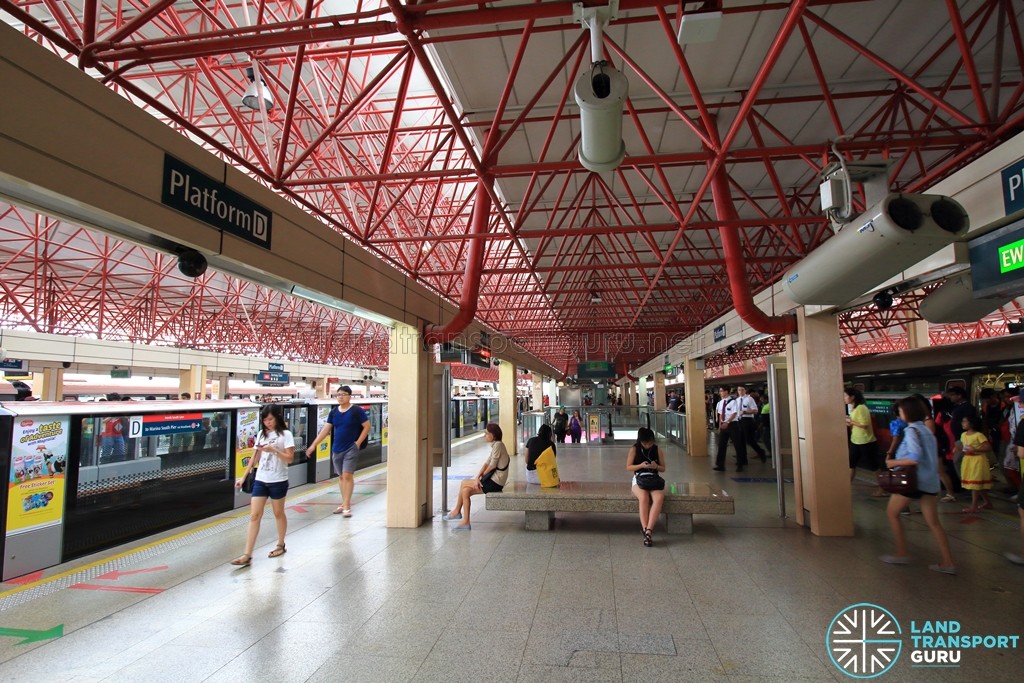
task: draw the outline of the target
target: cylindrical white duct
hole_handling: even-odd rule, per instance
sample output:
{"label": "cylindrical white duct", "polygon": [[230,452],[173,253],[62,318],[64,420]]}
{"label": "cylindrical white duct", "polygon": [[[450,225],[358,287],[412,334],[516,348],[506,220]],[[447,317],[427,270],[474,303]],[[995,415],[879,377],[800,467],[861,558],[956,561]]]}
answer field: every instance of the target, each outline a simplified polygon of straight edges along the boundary
{"label": "cylindrical white duct", "polygon": [[783,280],[784,291],[794,301],[801,304],[834,305],[844,304],[869,291],[964,235],[969,227],[968,217],[962,206],[953,199],[939,195],[907,194],[894,193],[887,196],[842,228],[837,234],[790,269]]}
{"label": "cylindrical white duct", "polygon": [[921,302],[919,310],[921,317],[932,324],[965,323],[975,322],[1012,300],[1012,297],[974,298],[973,287],[969,272],[956,275],[948,279]]}
{"label": "cylindrical white duct", "polygon": [[[574,85],[574,95],[581,112],[581,139],[578,154],[581,165],[593,172],[611,171],[620,165],[625,155],[625,148],[622,138],[622,124],[624,103],[628,93],[628,82],[624,75],[605,63],[598,63],[580,76]],[[608,78],[606,97],[599,97],[600,92],[595,92],[595,80],[600,78],[602,74]]]}

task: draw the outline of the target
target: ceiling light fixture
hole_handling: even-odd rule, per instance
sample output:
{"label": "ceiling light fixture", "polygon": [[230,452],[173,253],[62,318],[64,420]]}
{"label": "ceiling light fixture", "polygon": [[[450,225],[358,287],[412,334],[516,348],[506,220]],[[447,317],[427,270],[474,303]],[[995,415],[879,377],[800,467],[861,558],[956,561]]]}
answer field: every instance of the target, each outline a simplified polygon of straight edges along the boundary
{"label": "ceiling light fixture", "polygon": [[270,111],[274,106],[274,101],[268,87],[262,78],[257,82],[255,76],[253,66],[246,68],[246,75],[250,83],[243,96],[241,102],[244,107],[257,111],[261,110],[260,103],[261,96],[265,110]]}

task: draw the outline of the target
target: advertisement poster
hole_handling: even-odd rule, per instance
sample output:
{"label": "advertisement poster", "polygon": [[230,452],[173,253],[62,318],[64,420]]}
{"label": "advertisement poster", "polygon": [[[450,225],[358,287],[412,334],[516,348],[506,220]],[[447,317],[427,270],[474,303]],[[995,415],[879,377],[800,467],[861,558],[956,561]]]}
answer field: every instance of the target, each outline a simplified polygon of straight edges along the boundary
{"label": "advertisement poster", "polygon": [[14,424],[12,436],[11,463],[11,476],[9,484],[7,519],[7,536],[62,523],[63,517],[65,489],[65,464],[68,458],[68,435],[70,423],[70,416],[23,418]]}
{"label": "advertisement poster", "polygon": [[255,452],[255,441],[259,428],[259,406],[251,409],[239,409],[238,415],[236,461],[235,477],[241,477]]}
{"label": "advertisement poster", "polygon": [[382,445],[387,445],[388,441],[388,405],[390,404],[385,403],[382,407]]}
{"label": "advertisement poster", "polygon": [[[316,461],[320,462],[328,460],[331,454],[331,447],[332,435],[330,432],[325,439],[317,446]],[[322,430],[333,406],[329,405],[317,405],[317,435]]]}

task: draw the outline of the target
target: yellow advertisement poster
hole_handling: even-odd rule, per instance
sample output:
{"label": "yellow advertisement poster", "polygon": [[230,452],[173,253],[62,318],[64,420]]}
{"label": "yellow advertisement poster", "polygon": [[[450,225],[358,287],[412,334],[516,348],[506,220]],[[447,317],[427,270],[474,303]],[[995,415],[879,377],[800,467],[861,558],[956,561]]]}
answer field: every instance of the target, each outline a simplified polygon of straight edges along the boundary
{"label": "yellow advertisement poster", "polygon": [[589,440],[600,438],[601,434],[600,421],[600,416],[597,414],[591,414],[589,417]]}
{"label": "yellow advertisement poster", "polygon": [[259,415],[260,409],[258,407],[251,409],[240,409],[238,413],[236,458],[235,469],[235,477],[241,477],[255,452],[255,442],[259,428]]}
{"label": "yellow advertisement poster", "polygon": [[36,529],[60,524],[63,518],[65,489],[65,466],[68,454],[68,434],[70,422],[70,416],[46,416],[45,418],[31,417],[16,419],[13,431],[11,455],[11,474],[9,485],[6,534],[12,535]]}
{"label": "yellow advertisement poster", "polygon": [[[331,451],[332,433],[329,433],[325,439],[318,445],[316,455],[316,461],[321,462],[330,459]],[[317,434],[322,430],[333,406],[329,405],[317,405]]]}

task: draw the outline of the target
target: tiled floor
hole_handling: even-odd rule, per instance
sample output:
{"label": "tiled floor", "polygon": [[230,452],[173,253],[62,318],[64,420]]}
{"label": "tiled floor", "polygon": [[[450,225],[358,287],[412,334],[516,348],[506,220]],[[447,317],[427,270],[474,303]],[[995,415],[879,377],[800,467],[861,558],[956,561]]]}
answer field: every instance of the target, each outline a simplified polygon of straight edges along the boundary
{"label": "tiled floor", "polygon": [[[677,447],[664,445],[669,454],[668,481],[715,481],[737,498],[735,517],[696,517],[694,536],[655,535],[655,548],[643,548],[638,521],[631,515],[559,515],[554,532],[524,532],[522,513],[487,512],[477,498],[471,533],[453,534],[439,518],[415,530],[385,529],[383,479],[377,472],[361,478],[352,519],[329,514],[339,499],[336,487],[298,490],[290,494],[288,553],[278,559],[265,558],[273,543],[273,521],[267,516],[253,567],[236,570],[225,563],[242,550],[245,521],[226,514],[222,525],[190,542],[155,546],[138,559],[112,560],[120,571],[153,570],[104,579],[106,566],[30,590],[31,600],[6,596],[9,606],[0,613],[0,681],[338,681],[582,681],[762,681],[781,682],[849,680],[832,664],[825,642],[830,622],[844,608],[863,601],[889,609],[903,627],[904,652],[882,681],[1018,681],[1024,668],[1024,649],[963,651],[960,668],[913,668],[908,633],[912,620],[959,620],[964,634],[1021,635],[1024,630],[1024,568],[1009,565],[1000,554],[1019,545],[1015,511],[1006,501],[966,525],[953,504],[942,508],[961,574],[956,577],[933,574],[925,566],[936,560],[927,530],[917,514],[905,520],[915,560],[911,566],[884,566],[876,558],[891,548],[881,500],[870,498],[867,484],[855,484],[856,538],[819,538],[777,516],[776,484],[735,482],[733,473],[713,473],[706,459],[690,459]],[[560,448],[559,467],[563,480],[621,480],[626,487],[625,447]],[[487,451],[481,438],[456,446],[450,491],[454,496],[460,477],[474,473]],[[44,630],[63,624],[63,637],[23,643],[9,629]],[[155,589],[149,593],[57,587],[74,582],[111,587]],[[772,478],[771,467],[755,461],[744,476]],[[522,457],[513,459],[512,477],[523,479]],[[76,568],[68,565],[46,572],[50,578]],[[441,503],[439,476],[434,503]],[[77,566],[105,560],[93,556]]]}

